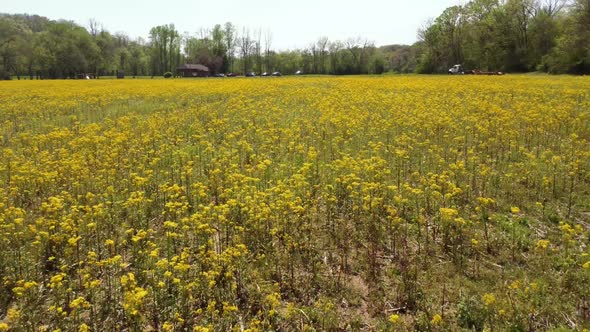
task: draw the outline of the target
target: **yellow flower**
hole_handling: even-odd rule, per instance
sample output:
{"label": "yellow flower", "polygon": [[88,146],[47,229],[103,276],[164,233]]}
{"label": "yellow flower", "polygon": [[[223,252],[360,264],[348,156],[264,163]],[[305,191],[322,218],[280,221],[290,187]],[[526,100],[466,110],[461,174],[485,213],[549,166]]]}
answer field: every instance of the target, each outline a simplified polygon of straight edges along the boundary
{"label": "yellow flower", "polygon": [[456,209],[448,208],[440,208],[439,211],[442,219],[445,220],[451,220],[455,217],[458,216],[458,212]]}
{"label": "yellow flower", "polygon": [[395,314],[393,314],[389,316],[389,322],[394,323],[392,324],[396,324],[399,320],[400,319],[399,315]]}
{"label": "yellow flower", "polygon": [[149,254],[150,257],[157,258],[159,257],[159,253],[160,249],[159,248],[155,248],[157,249],[152,250]]}
{"label": "yellow flower", "polygon": [[8,324],[4,322],[0,322],[0,331],[7,331],[9,330],[9,326]]}
{"label": "yellow flower", "polygon": [[442,318],[440,314],[435,314],[431,320],[431,324],[434,325],[438,325],[442,322]]}
{"label": "yellow flower", "polygon": [[50,278],[50,288],[55,288],[60,287],[63,285],[63,281],[65,276],[65,273],[62,272]]}
{"label": "yellow flower", "polygon": [[509,286],[509,289],[515,290],[519,288],[520,288],[521,284],[522,283],[518,280],[514,280]]}
{"label": "yellow flower", "polygon": [[23,284],[23,288],[26,290],[30,288],[32,288],[38,286],[38,283],[34,281],[28,281]]}
{"label": "yellow flower", "polygon": [[136,235],[133,236],[132,239],[133,242],[137,242],[143,239],[148,235],[146,231],[144,230],[139,230]]}
{"label": "yellow flower", "polygon": [[238,311],[238,307],[230,304],[226,302],[223,302],[223,309],[224,313],[230,313]]}
{"label": "yellow flower", "polygon": [[135,288],[125,292],[124,295],[123,307],[128,314],[132,316],[137,316],[141,307],[143,303],[143,299],[148,295],[148,291],[140,287],[135,287]]}
{"label": "yellow flower", "polygon": [[536,245],[536,249],[538,250],[542,250],[547,249],[550,243],[550,241],[548,240],[538,240]]}
{"label": "yellow flower", "polygon": [[136,284],[135,279],[135,275],[132,273],[130,272],[126,274],[128,275],[123,275],[120,279],[121,285],[124,286],[128,286],[128,285],[132,287]]}
{"label": "yellow flower", "polygon": [[482,296],[482,301],[483,301],[485,306],[487,307],[495,303],[496,299],[493,293],[487,293]]}
{"label": "yellow flower", "polygon": [[167,332],[175,330],[174,329],[174,324],[170,322],[166,321],[162,326],[163,330]]}
{"label": "yellow flower", "polygon": [[194,326],[193,329],[194,332],[210,332],[211,330],[210,328],[201,326]]}
{"label": "yellow flower", "polygon": [[77,298],[70,302],[69,306],[71,309],[75,309],[81,306],[84,307],[88,307],[89,305],[89,303],[82,297],[77,297]]}
{"label": "yellow flower", "polygon": [[[352,254],[364,248],[355,234],[380,233],[377,243],[401,243],[401,249],[422,248],[427,239],[445,264],[454,259],[475,260],[474,270],[491,259],[487,254],[507,256],[500,240],[508,237],[517,255],[525,260],[518,282],[508,278],[502,289],[481,287],[476,299],[481,307],[498,315],[505,311],[504,320],[517,313],[503,302],[506,291],[520,306],[543,291],[555,296],[554,279],[529,283],[538,271],[530,268],[541,254],[569,253],[581,274],[590,270],[590,256],[580,256],[588,230],[570,218],[557,225],[558,236],[532,242],[529,248],[519,248],[516,222],[530,210],[556,210],[570,190],[573,198],[583,197],[585,186],[568,184],[587,175],[590,157],[587,145],[590,129],[587,125],[590,79],[511,76],[500,79],[462,79],[438,77],[314,77],[262,81],[242,80],[215,81],[98,80],[81,84],[72,80],[0,82],[0,251],[0,258],[9,260],[0,283],[13,298],[10,307],[23,311],[16,324],[1,316],[3,329],[16,330],[23,323],[25,307],[32,317],[68,318],[65,324],[37,323],[47,331],[60,326],[73,331],[101,325],[87,318],[90,299],[100,299],[113,291],[122,313],[113,312],[106,320],[125,319],[146,330],[151,319],[139,317],[171,292],[182,296],[182,303],[169,303],[158,319],[160,329],[203,323],[202,331],[213,330],[225,321],[236,320],[239,311],[229,298],[204,294],[235,293],[241,279],[260,287],[259,311],[243,317],[243,329],[269,330],[269,315],[281,320],[288,306],[265,280],[276,270],[280,272],[291,265],[298,286],[304,276],[297,265],[304,257],[322,255],[322,245],[331,237]],[[331,296],[312,309],[332,317],[339,310]],[[388,312],[383,318],[390,327],[407,323],[405,314]],[[442,316],[433,311],[424,318],[433,330],[446,327]],[[175,314],[183,304],[198,316],[184,323]],[[304,313],[293,306],[290,319],[308,323]],[[44,292],[47,304],[37,308],[27,303]],[[321,264],[338,265],[340,255],[324,255]],[[378,259],[385,270],[395,262]],[[534,249],[534,254],[522,256],[520,250]],[[417,262],[411,259],[407,268],[414,271]],[[488,243],[492,253],[479,252]],[[213,299],[221,302],[204,311]],[[471,246],[471,253],[462,251],[462,245]],[[574,216],[582,207],[574,204]],[[424,289],[429,299],[433,289]],[[333,230],[318,235],[316,230]],[[423,283],[434,282],[431,275]]]}
{"label": "yellow flower", "polygon": [[21,316],[21,315],[20,311],[14,308],[9,308],[6,314],[6,317],[9,322],[13,322],[18,320]]}

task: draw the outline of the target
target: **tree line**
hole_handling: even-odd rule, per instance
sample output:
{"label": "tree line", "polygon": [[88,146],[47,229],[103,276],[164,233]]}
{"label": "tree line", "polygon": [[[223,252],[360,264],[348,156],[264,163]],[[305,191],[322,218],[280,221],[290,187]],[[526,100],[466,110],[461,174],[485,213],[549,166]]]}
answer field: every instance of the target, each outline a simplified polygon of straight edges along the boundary
{"label": "tree line", "polygon": [[540,71],[554,73],[590,74],[590,0],[471,0],[464,5],[449,7],[435,19],[428,22],[418,31],[419,40],[412,45],[391,45],[378,47],[368,39],[359,37],[334,42],[323,36],[301,49],[281,51],[273,50],[273,36],[270,30],[251,30],[245,27],[239,28],[230,22],[202,29],[193,34],[179,32],[172,23],[150,28],[148,40],[130,37],[124,33],[110,33],[92,19],[85,28],[71,21],[61,20],[54,21],[38,15],[16,14],[0,14],[0,77],[59,78],[75,77],[81,73],[90,73],[96,76],[114,75],[119,70],[130,76],[160,76],[167,72],[174,73],[179,65],[186,63],[199,63],[208,66],[212,73],[282,72],[288,74],[298,71],[311,74],[379,74],[385,72],[443,73],[454,64],[463,64],[466,68],[512,72]]}
{"label": "tree line", "polygon": [[174,73],[179,65],[186,63],[198,63],[208,66],[212,73],[236,72],[241,73],[253,72],[257,73],[278,71],[286,73],[304,72],[322,74],[357,74],[380,73],[386,70],[383,55],[374,43],[359,37],[341,41],[330,41],[325,36],[303,49],[277,52],[272,48],[273,38],[271,31],[240,29],[230,22],[216,25],[211,29],[203,28],[195,34],[180,33],[172,23],[150,28],[148,41],[141,38],[133,39],[121,32],[113,34],[105,30],[98,22],[91,20],[86,28],[71,21],[61,20],[54,21],[38,15],[16,14],[0,14],[0,77],[57,78],[77,77],[81,73],[99,76],[113,75],[119,70],[130,76],[160,76],[167,72]]}
{"label": "tree line", "polygon": [[445,71],[454,64],[462,64],[466,67],[487,70],[498,70],[510,72],[526,72],[537,71],[555,73],[590,74],[590,0],[472,0],[464,5],[450,7],[434,20],[428,23],[419,31],[420,41],[415,45],[417,57],[415,70],[420,73],[432,73]]}

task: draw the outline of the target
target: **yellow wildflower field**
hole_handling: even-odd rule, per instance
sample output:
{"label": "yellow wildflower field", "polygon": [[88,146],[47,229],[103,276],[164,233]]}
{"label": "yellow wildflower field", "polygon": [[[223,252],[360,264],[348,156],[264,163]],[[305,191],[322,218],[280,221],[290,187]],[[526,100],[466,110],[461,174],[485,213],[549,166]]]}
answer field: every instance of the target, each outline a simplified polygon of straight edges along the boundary
{"label": "yellow wildflower field", "polygon": [[590,329],[590,79],[585,77],[507,76],[499,77],[464,76],[302,77],[177,80],[0,81],[0,330],[21,331],[140,331],[397,330],[544,330],[556,328]]}

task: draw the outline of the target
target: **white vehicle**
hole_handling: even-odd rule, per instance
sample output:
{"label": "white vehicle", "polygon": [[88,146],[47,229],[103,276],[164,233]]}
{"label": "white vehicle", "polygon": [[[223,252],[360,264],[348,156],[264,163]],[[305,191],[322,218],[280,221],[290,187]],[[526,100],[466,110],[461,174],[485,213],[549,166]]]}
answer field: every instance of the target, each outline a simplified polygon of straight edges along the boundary
{"label": "white vehicle", "polygon": [[449,74],[456,75],[460,74],[458,75],[464,74],[464,70],[462,65],[458,64],[456,65],[455,65],[451,68],[448,71]]}

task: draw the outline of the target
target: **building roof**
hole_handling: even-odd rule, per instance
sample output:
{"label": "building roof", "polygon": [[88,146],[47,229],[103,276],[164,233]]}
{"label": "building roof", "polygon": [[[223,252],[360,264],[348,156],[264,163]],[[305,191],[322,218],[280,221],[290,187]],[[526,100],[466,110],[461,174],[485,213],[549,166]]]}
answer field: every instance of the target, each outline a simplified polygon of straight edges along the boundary
{"label": "building roof", "polygon": [[186,69],[202,71],[209,71],[209,68],[201,64],[186,64],[179,66],[177,69],[179,70]]}

